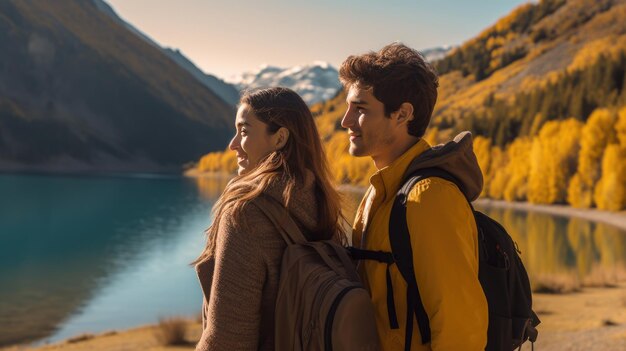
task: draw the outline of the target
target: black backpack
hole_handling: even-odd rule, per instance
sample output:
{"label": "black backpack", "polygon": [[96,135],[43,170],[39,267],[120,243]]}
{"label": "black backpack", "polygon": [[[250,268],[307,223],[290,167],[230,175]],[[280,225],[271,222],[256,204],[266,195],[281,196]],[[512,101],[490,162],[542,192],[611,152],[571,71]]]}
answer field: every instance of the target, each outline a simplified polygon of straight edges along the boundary
{"label": "black backpack", "polygon": [[[505,229],[497,222],[488,216],[474,209],[473,205],[468,201],[474,215],[477,226],[480,243],[479,248],[479,279],[488,303],[489,319],[487,351],[514,350],[527,340],[535,343],[538,333],[535,327],[541,322],[532,309],[532,297],[528,275],[522,263],[517,246]],[[417,320],[423,344],[429,343],[431,339],[429,320],[420,297],[413,269],[413,256],[406,218],[406,203],[409,192],[418,181],[431,177],[438,177],[454,183],[462,191],[461,184],[456,178],[444,170],[436,168],[419,169],[405,178],[404,184],[396,194],[390,217],[389,234],[392,252],[372,251],[350,248],[353,259],[368,259],[386,263],[388,271],[390,265],[395,263],[407,284],[407,318],[405,340],[405,350],[409,351],[412,339],[413,315]],[[393,298],[393,288],[387,271],[387,304],[391,329],[398,329],[398,325]]]}

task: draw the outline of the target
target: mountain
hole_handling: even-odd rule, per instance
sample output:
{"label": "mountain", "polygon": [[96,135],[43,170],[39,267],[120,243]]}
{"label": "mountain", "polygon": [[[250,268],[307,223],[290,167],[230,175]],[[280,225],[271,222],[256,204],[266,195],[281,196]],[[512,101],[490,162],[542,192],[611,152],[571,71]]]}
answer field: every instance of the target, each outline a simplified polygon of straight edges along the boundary
{"label": "mountain", "polygon": [[341,87],[338,77],[338,71],[328,63],[324,62],[315,62],[309,65],[297,66],[290,68],[282,68],[265,65],[254,71],[244,73],[233,79],[233,83],[241,90],[277,86],[287,87],[295,91],[300,94],[306,103],[310,105],[327,100],[335,96],[338,91]]}
{"label": "mountain", "polygon": [[444,58],[453,48],[453,47],[452,47],[448,45],[444,46],[425,49],[420,51],[424,56],[428,62],[433,63]]}
{"label": "mountain", "polygon": [[[626,47],[626,2],[622,0],[544,0],[537,3],[529,3],[522,5],[476,36],[453,50],[443,59],[436,63],[440,77],[440,94],[434,115],[434,124],[441,129],[472,129],[476,127],[479,134],[492,138],[498,145],[505,145],[518,136],[529,135],[533,119],[540,111],[546,119],[538,122],[537,127],[547,120],[574,117],[584,122],[594,109],[606,105],[614,105],[616,101],[590,101],[592,99],[611,95],[600,91],[613,86],[612,82],[589,81],[589,92],[582,89],[585,85],[577,75],[597,75],[589,71],[600,61],[613,61]],[[558,82],[567,85],[559,88],[552,86]],[[621,86],[614,89],[618,96],[621,92]],[[618,85],[621,78],[616,77]]]}
{"label": "mountain", "polygon": [[[544,0],[523,4],[488,28],[434,62],[440,77],[439,95],[431,123],[424,138],[431,144],[448,141],[461,130],[471,130],[474,136],[474,149],[484,177],[483,197],[546,204],[567,204],[575,207],[617,211],[626,209],[626,20],[626,0]],[[338,182],[369,185],[369,176],[376,170],[369,158],[355,158],[348,155],[348,138],[339,123],[346,109],[344,90],[334,98],[311,107],[333,171]],[[212,153],[200,159],[198,170],[234,169],[232,155]]]}
{"label": "mountain", "polygon": [[230,105],[236,105],[239,99],[239,91],[232,85],[212,75],[205,73],[201,70],[178,49],[164,48],[135,27],[118,16],[111,6],[103,0],[92,0],[98,9],[109,16],[113,20],[124,26],[148,43],[159,49],[203,84],[214,92]]}
{"label": "mountain", "polygon": [[[544,0],[537,3],[526,3],[434,63],[440,75],[439,96],[430,126],[425,137],[431,144],[446,141],[462,130],[471,130],[475,136],[474,148],[485,179],[482,196],[509,201],[526,201],[545,204],[566,204],[576,207],[609,210],[622,210],[626,208],[626,20],[626,0]],[[347,155],[347,138],[339,123],[345,109],[345,92],[335,98],[312,107],[334,172],[339,181],[366,185],[373,166]]]}
{"label": "mountain", "polygon": [[221,79],[203,72],[191,61],[177,49],[164,48],[164,53],[177,63],[180,66],[189,72],[199,81],[214,92],[230,105],[235,106],[239,100],[240,94],[238,90],[234,85],[227,83]]}
{"label": "mountain", "polygon": [[[246,72],[232,79],[230,84],[216,77],[203,72],[178,49],[163,48],[152,39],[129,23],[120,18],[110,5],[103,0],[92,0],[101,11],[130,30],[148,43],[161,50],[169,57],[195,77],[199,81],[217,94],[225,101],[233,106],[237,104],[241,91],[248,89],[261,88],[273,86],[283,86],[288,87],[298,92],[309,105],[329,99],[334,96],[341,87],[338,78],[338,71],[326,62],[316,62],[310,65],[282,68],[264,65],[257,70],[250,72]],[[424,54],[430,60],[436,60],[444,56],[450,50],[449,46],[424,50]]]}
{"label": "mountain", "polygon": [[183,69],[158,48],[142,39],[98,8],[93,1],[70,0],[59,2],[28,0],[0,1],[0,87],[0,170],[90,171],[97,170],[126,171],[176,171],[183,164],[209,151],[223,148],[231,134],[234,108]]}

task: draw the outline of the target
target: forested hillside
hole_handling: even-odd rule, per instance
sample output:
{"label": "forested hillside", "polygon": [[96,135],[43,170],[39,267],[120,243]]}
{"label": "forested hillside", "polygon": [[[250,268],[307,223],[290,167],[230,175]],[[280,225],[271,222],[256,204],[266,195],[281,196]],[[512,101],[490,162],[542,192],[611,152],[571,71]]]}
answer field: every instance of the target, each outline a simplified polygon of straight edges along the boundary
{"label": "forested hillside", "polygon": [[71,0],[62,1],[4,0],[0,2],[0,134],[0,170],[35,170],[52,171],[101,170],[130,171],[179,171],[182,164],[196,159],[208,151],[222,149],[232,129],[233,108],[179,66],[157,48],[148,43],[98,9],[93,1]]}
{"label": "forested hillside", "polygon": [[[432,143],[444,142],[463,130],[471,130],[475,136],[475,149],[485,177],[484,197],[551,204],[558,203],[613,210],[626,209],[626,0],[545,0],[523,5],[453,51],[435,64],[440,74],[439,97],[426,139]],[[312,107],[338,182],[367,185],[369,177],[375,170],[371,160],[351,158],[347,153],[348,137],[339,124],[345,110],[345,92],[335,98]],[[200,161],[199,170],[233,170],[236,166],[232,154],[209,154]]]}

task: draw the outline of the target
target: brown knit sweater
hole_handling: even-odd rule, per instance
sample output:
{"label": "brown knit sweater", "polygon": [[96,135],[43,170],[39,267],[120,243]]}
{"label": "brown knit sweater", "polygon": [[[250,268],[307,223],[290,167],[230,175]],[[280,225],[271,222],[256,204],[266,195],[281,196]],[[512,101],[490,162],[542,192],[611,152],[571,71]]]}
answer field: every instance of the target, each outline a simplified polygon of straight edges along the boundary
{"label": "brown knit sweater", "polygon": [[[240,215],[246,221],[235,222],[228,212],[214,220],[219,220],[215,254],[212,259],[198,264],[196,268],[204,296],[203,309],[203,333],[195,350],[274,350],[274,312],[279,280],[282,255],[286,246],[285,242],[267,217],[253,204],[246,205]],[[304,186],[295,190],[290,203],[289,210],[296,222],[301,225],[305,235],[315,227],[318,213],[313,180],[311,176]],[[278,184],[271,187],[266,193],[284,203],[282,196],[284,185]]]}

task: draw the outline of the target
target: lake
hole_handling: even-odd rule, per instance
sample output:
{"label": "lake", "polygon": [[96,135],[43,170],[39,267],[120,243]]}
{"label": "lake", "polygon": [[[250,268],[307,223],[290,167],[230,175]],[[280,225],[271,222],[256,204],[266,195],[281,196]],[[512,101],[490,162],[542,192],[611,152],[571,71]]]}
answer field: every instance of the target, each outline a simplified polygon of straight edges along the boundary
{"label": "lake", "polygon": [[[96,333],[158,322],[159,318],[177,316],[198,317],[202,298],[194,269],[189,264],[202,249],[205,239],[203,232],[210,224],[210,208],[227,182],[223,179],[192,179],[174,176],[141,175],[61,176],[4,174],[0,176],[0,345],[31,341],[38,343],[57,341],[84,333]],[[531,212],[482,208],[504,225],[518,244],[533,283],[560,282],[567,284],[608,285],[626,271],[626,233],[607,225]],[[353,207],[358,200],[360,194],[351,193],[348,197]]]}

